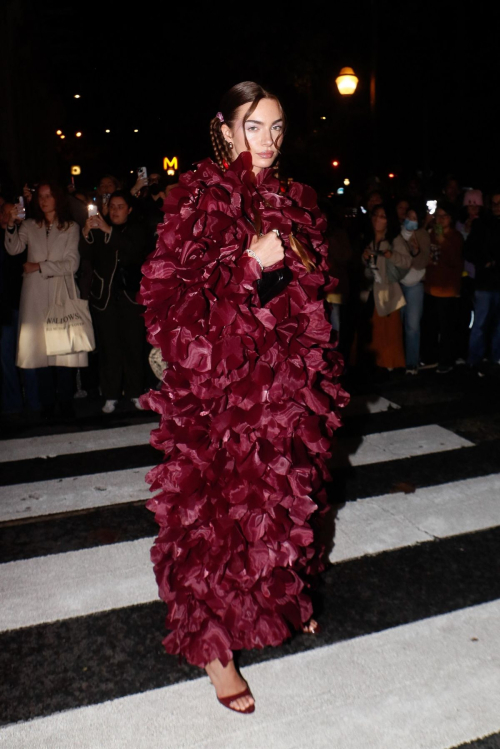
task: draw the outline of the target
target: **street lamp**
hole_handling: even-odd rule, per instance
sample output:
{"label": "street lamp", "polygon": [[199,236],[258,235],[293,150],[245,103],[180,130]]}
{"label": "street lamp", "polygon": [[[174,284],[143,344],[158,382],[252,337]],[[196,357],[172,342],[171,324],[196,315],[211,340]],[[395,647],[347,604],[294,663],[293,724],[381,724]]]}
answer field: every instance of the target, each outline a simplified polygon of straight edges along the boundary
{"label": "street lamp", "polygon": [[352,68],[348,67],[343,67],[340,72],[338,77],[336,78],[336,82],[339,92],[343,96],[350,96],[355,92],[359,80]]}

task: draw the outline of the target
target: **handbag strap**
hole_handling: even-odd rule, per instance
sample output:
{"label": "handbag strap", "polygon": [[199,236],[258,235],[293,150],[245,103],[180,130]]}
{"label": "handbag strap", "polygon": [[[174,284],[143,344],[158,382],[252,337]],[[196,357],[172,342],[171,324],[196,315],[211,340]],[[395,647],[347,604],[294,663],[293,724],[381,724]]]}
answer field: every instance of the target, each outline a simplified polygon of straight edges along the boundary
{"label": "handbag strap", "polygon": [[54,291],[53,303],[60,306],[63,304],[63,289],[65,288],[67,297],[69,297],[72,301],[78,298],[77,296],[75,280],[73,273],[68,275],[58,276]]}

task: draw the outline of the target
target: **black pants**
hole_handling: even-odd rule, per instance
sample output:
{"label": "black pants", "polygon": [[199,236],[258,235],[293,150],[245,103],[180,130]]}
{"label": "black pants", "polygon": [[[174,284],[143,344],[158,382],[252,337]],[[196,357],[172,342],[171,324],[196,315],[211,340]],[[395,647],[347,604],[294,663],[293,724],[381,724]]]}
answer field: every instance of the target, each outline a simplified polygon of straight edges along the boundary
{"label": "black pants", "polygon": [[40,402],[43,409],[49,409],[54,407],[57,401],[62,407],[67,406],[72,403],[74,391],[74,378],[76,370],[69,367],[50,366],[36,369]]}
{"label": "black pants", "polygon": [[112,297],[104,311],[93,309],[93,318],[96,330],[99,361],[99,370],[101,391],[105,399],[118,400],[123,393],[126,398],[137,398],[144,392],[144,360],[145,328],[142,316],[143,307],[129,301],[122,291],[117,295]]}
{"label": "black pants", "polygon": [[422,325],[422,336],[421,347],[422,357],[425,363],[432,363],[437,361],[439,366],[444,367],[454,366],[457,355],[457,336],[459,317],[459,299],[454,297],[435,297],[426,293],[424,303],[424,309]]}

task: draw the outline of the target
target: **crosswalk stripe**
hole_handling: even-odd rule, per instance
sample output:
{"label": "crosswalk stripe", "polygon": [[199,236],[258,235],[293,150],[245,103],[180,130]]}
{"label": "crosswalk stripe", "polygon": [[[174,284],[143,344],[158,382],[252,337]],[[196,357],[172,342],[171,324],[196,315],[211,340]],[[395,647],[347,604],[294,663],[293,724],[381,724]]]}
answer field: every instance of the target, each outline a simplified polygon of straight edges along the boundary
{"label": "crosswalk stripe", "polygon": [[138,501],[148,498],[149,492],[145,479],[147,468],[132,468],[132,469],[78,476],[61,479],[2,487],[0,491],[0,522],[43,516],[63,512],[67,512]]}
{"label": "crosswalk stripe", "polygon": [[[136,541],[121,543],[7,563],[0,566],[0,631],[30,626],[156,600],[158,596],[148,552],[155,538],[147,537]],[[335,543],[329,559],[333,563],[429,541],[493,527],[500,526],[500,474],[418,490],[412,495],[387,495],[345,505],[339,512],[336,520]]]}
{"label": "crosswalk stripe", "polygon": [[244,671],[256,698],[257,710],[251,717],[234,715],[218,706],[207,677],[55,714],[26,723],[13,724],[0,730],[0,739],[11,749],[115,749],[149,749],[155,745],[183,749],[232,749],[236,747],[284,749],[340,747],[344,749],[395,749],[418,746],[422,749],[443,749],[499,730],[498,694],[500,687],[500,655],[493,645],[499,632],[500,600],[313,650],[249,666]]}
{"label": "crosswalk stripe", "polygon": [[500,525],[500,474],[483,477],[418,489],[411,495],[399,493],[378,496],[358,502],[348,502],[341,508],[336,519],[335,530],[335,545],[330,555],[331,563],[398,548],[417,543],[479,530]]}
{"label": "crosswalk stripe", "polygon": [[[405,458],[457,449],[463,447],[470,447],[474,444],[449,430],[435,424],[423,426],[386,432],[381,432],[364,436],[360,445],[358,438],[353,440],[353,452],[349,456],[351,465],[358,466]],[[341,451],[349,451],[348,440],[342,440]]]}
{"label": "crosswalk stripe", "polygon": [[[91,508],[140,500],[150,496],[144,481],[145,474],[153,466],[149,467],[83,475],[26,484],[14,484],[2,487],[0,491],[2,502],[0,510],[0,522]],[[342,454],[346,455],[352,450],[349,459],[351,465],[360,466],[458,449],[464,447],[473,447],[473,443],[438,425],[427,425],[415,428],[372,434],[363,437],[361,443],[357,440],[351,448],[346,440],[342,444]]]}
{"label": "crosswalk stripe", "polygon": [[397,404],[379,395],[368,394],[366,395],[360,395],[352,397],[348,405],[345,410],[346,415],[351,416],[369,413],[370,414],[382,413],[392,409],[399,410],[401,407]]}
{"label": "crosswalk stripe", "polygon": [[17,439],[0,441],[0,462],[17,461],[38,458],[44,458],[49,459],[61,455],[68,455],[103,449],[109,449],[142,444],[148,442],[150,433],[155,424],[151,423],[141,423],[131,426],[63,434],[34,437],[27,439]]}

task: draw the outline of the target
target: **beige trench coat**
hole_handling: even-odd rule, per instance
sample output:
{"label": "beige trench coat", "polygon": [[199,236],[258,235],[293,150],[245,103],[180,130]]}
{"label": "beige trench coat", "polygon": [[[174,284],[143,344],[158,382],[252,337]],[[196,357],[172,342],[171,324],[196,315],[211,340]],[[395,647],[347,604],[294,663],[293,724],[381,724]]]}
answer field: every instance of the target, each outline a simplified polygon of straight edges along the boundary
{"label": "beige trench coat", "polygon": [[41,271],[24,275],[20,303],[19,328],[18,337],[17,366],[24,369],[38,368],[50,366],[81,367],[87,366],[87,354],[83,353],[53,356],[47,356],[45,340],[45,323],[49,309],[54,300],[58,277],[66,275],[74,275],[78,269],[80,260],[78,248],[80,230],[77,224],[73,223],[65,230],[59,230],[55,224],[47,235],[45,225],[39,226],[33,219],[27,219],[12,233],[5,231],[5,248],[10,255],[21,254],[27,245],[28,262],[39,263]]}

